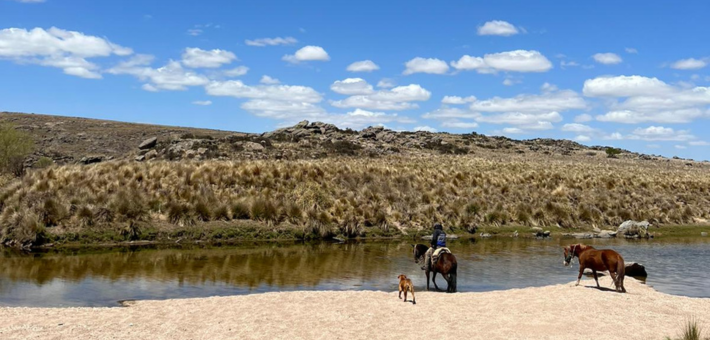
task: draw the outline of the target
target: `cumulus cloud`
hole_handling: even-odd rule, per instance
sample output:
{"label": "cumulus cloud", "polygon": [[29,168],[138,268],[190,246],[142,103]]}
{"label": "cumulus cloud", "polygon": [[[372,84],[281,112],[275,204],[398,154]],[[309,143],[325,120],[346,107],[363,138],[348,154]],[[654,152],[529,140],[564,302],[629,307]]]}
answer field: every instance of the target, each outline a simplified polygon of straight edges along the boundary
{"label": "cumulus cloud", "polygon": [[710,143],[709,143],[705,141],[692,141],[688,143],[688,144],[692,146],[706,146],[710,145]]}
{"label": "cumulus cloud", "polygon": [[706,61],[693,58],[688,58],[690,59],[685,59],[679,60],[671,64],[671,68],[681,70],[695,70],[703,68],[707,66],[707,62]]}
{"label": "cumulus cloud", "polygon": [[581,115],[577,115],[574,119],[575,122],[580,123],[588,122],[593,120],[593,118],[591,115],[587,114],[579,114]]}
{"label": "cumulus cloud", "polygon": [[377,87],[382,88],[392,88],[396,86],[395,80],[387,78],[383,78],[378,82]]}
{"label": "cumulus cloud", "polygon": [[375,71],[380,69],[380,67],[372,61],[370,60],[366,60],[362,61],[358,61],[351,64],[347,67],[347,71],[354,72],[370,72]]}
{"label": "cumulus cloud", "polygon": [[583,93],[589,97],[626,98],[622,101],[606,101],[608,110],[605,114],[596,116],[597,121],[635,124],[645,122],[668,123],[687,123],[699,118],[708,117],[707,105],[710,105],[710,87],[687,88],[670,85],[656,78],[651,78],[633,75],[633,76],[601,77],[587,80],[584,84]]}
{"label": "cumulus cloud", "polygon": [[462,56],[458,61],[453,61],[449,64],[458,71],[467,71],[474,70],[480,73],[493,73],[498,71],[519,72],[544,72],[548,71],[553,67],[551,62],[543,55],[540,52],[532,50],[517,50],[491,54],[487,54],[482,57],[477,57],[466,55]]}
{"label": "cumulus cloud", "polygon": [[355,95],[342,100],[330,102],[332,106],[343,108],[359,108],[372,110],[391,111],[397,111],[417,108],[418,105],[410,102],[419,101],[425,101],[429,99],[431,95],[429,91],[417,84],[409,84],[411,85],[397,87],[387,90],[381,90],[365,95]]}
{"label": "cumulus cloud", "polygon": [[[570,110],[585,109],[587,105],[583,98],[573,91],[569,90],[560,90],[552,84],[546,84],[541,87],[542,93],[538,95],[524,94],[509,98],[494,97],[486,100],[478,100],[470,98],[471,103],[467,108],[451,107],[443,106],[436,110],[424,114],[422,118],[439,120],[445,122],[452,122],[467,118],[469,124],[478,123],[513,125],[502,130],[507,133],[524,133],[531,130],[547,130],[555,128],[553,124],[563,121],[561,113]],[[448,100],[452,103],[460,103],[463,99]]]}
{"label": "cumulus cloud", "polygon": [[476,101],[476,97],[474,96],[465,97],[453,96],[446,96],[440,101],[444,104],[451,104],[456,105],[470,103]]}
{"label": "cumulus cloud", "polygon": [[225,64],[228,64],[237,59],[236,55],[234,53],[227,51],[218,49],[208,50],[203,50],[199,48],[186,48],[182,55],[182,64],[187,67],[194,68],[218,68]]}
{"label": "cumulus cloud", "polygon": [[302,86],[278,85],[261,85],[253,86],[247,85],[238,80],[223,81],[225,82],[216,81],[212,81],[205,86],[207,94],[215,96],[229,96],[239,98],[259,99],[311,103],[319,103],[322,99],[322,95],[310,87]]}
{"label": "cumulus cloud", "polygon": [[148,83],[143,85],[143,89],[148,91],[169,90],[185,90],[191,86],[202,86],[209,83],[209,79],[205,76],[191,71],[185,70],[179,62],[175,61],[170,61],[164,66],[156,69],[148,66],[152,61],[154,57],[147,55],[136,55],[135,57],[123,62],[112,68],[107,70],[107,72],[115,75],[126,74],[134,76],[140,80]]}
{"label": "cumulus cloud", "polygon": [[591,134],[589,133],[594,133],[598,132],[598,130],[587,125],[576,123],[568,123],[570,124],[566,124],[560,129],[563,131],[569,132],[584,133]]}
{"label": "cumulus cloud", "polygon": [[322,121],[334,124],[339,127],[344,128],[361,129],[370,126],[377,125],[381,125],[393,123],[399,123],[404,124],[415,123],[412,119],[394,114],[389,114],[382,112],[376,112],[359,109],[354,109],[356,110],[342,114],[330,114],[322,118]]}
{"label": "cumulus cloud", "polygon": [[579,135],[575,137],[574,140],[580,142],[586,142],[591,141],[592,138],[588,136],[584,135]]}
{"label": "cumulus cloud", "polygon": [[444,127],[456,129],[472,129],[478,127],[478,123],[474,122],[468,122],[456,120],[449,120],[451,121],[446,121],[442,122],[441,126]]}
{"label": "cumulus cloud", "polygon": [[598,53],[592,56],[595,61],[601,64],[609,65],[618,64],[622,62],[622,58],[616,54],[612,53]]}
{"label": "cumulus cloud", "polygon": [[331,90],[337,93],[347,95],[365,95],[372,94],[374,91],[372,85],[368,84],[364,79],[358,78],[348,78],[341,81],[339,80],[334,82],[330,87]]}
{"label": "cumulus cloud", "polygon": [[271,77],[267,75],[263,75],[259,82],[262,84],[269,85],[280,84],[280,82],[278,79],[274,78]]}
{"label": "cumulus cloud", "polygon": [[299,41],[292,37],[278,37],[274,38],[263,38],[251,40],[245,40],[245,44],[249,46],[254,46],[261,47],[268,46],[287,45],[291,45],[295,44]]}
{"label": "cumulus cloud", "polygon": [[650,141],[687,141],[695,139],[697,138],[686,130],[674,130],[674,129],[661,126],[651,126],[646,128],[638,128],[634,130],[632,134],[626,137],[626,139],[632,139]]}
{"label": "cumulus cloud", "polygon": [[297,63],[305,61],[327,61],[331,59],[328,54],[321,46],[309,46],[304,47],[300,49],[293,55],[285,55],[282,59],[285,61],[292,63]]}
{"label": "cumulus cloud", "polygon": [[513,25],[505,21],[493,20],[495,21],[489,21],[484,24],[478,28],[478,35],[488,35],[505,36],[509,36],[514,35],[519,33],[518,29]]}
{"label": "cumulus cloud", "polygon": [[65,74],[92,79],[101,79],[100,67],[86,59],[100,57],[107,57],[112,55],[127,56],[133,53],[131,49],[112,43],[106,39],[88,35],[74,31],[70,31],[53,27],[47,30],[36,28],[29,30],[17,28],[0,29],[0,59],[8,59],[20,64],[34,64],[51,67],[62,68]]}
{"label": "cumulus cloud", "polygon": [[625,47],[625,51],[630,54],[636,54],[638,53],[637,49],[633,48],[631,48],[627,47],[626,49]]}
{"label": "cumulus cloud", "polygon": [[410,60],[405,63],[406,70],[402,73],[405,75],[410,75],[416,73],[441,74],[448,73],[449,67],[445,61],[433,58],[425,58],[417,57]]}
{"label": "cumulus cloud", "polygon": [[414,131],[418,131],[433,132],[431,133],[437,132],[437,129],[434,128],[429,126],[418,126],[414,128]]}
{"label": "cumulus cloud", "polygon": [[238,66],[238,67],[231,69],[223,71],[223,75],[227,77],[237,77],[242,76],[248,73],[249,69],[248,67],[244,66]]}
{"label": "cumulus cloud", "polygon": [[193,101],[192,104],[197,105],[204,106],[208,106],[212,104],[212,101],[208,100],[204,100],[206,101]]}

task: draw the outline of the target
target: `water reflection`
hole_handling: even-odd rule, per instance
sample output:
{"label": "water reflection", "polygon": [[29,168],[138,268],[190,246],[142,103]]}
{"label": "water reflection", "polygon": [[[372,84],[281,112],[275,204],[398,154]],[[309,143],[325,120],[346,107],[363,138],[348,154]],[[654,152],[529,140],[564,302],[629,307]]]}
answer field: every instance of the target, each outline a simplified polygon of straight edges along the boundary
{"label": "water reflection", "polygon": [[[423,274],[412,261],[409,242],[361,242],[339,244],[331,243],[303,244],[277,243],[246,245],[236,247],[164,249],[151,248],[102,251],[51,252],[26,255],[5,251],[0,256],[0,305],[49,306],[88,306],[115,305],[119,299],[155,299],[225,295],[288,290],[337,290],[360,289],[396,290],[396,275],[403,273],[413,278],[420,291],[425,285]],[[576,270],[562,266],[561,245],[572,241],[490,239],[476,242],[462,241],[451,243],[450,247],[459,259],[459,291],[485,291],[562,283],[574,280]],[[681,295],[710,297],[710,288],[704,286],[710,276],[703,268],[710,256],[707,239],[684,240],[673,239],[635,242],[620,240],[590,240],[586,242],[599,247],[611,247],[623,254],[627,262],[637,261],[645,264],[650,275],[648,282],[660,291]]]}

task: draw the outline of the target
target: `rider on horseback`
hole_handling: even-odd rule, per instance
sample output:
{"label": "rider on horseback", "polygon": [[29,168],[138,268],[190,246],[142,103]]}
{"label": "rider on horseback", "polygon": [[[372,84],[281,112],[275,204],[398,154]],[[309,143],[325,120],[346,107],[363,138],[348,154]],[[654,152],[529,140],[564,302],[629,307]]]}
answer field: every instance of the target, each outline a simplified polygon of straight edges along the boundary
{"label": "rider on horseback", "polygon": [[431,242],[431,246],[425,254],[425,265],[420,268],[424,270],[431,267],[432,263],[432,256],[437,247],[441,248],[446,247],[446,234],[443,230],[443,226],[439,223],[435,223],[434,227],[434,231]]}

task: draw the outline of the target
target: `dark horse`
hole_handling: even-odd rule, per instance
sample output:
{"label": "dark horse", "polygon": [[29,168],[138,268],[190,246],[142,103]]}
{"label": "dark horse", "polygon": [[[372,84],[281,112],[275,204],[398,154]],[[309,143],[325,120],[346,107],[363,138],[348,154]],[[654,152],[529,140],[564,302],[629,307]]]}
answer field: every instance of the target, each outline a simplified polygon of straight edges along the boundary
{"label": "dark horse", "polygon": [[625,264],[623,258],[616,251],[607,249],[597,250],[590,246],[582,244],[574,244],[564,248],[564,266],[570,265],[572,258],[576,256],[579,260],[579,272],[577,284],[578,285],[585,269],[591,268],[598,288],[600,288],[597,275],[597,271],[608,271],[615,285],[617,292],[625,293],[626,291],[623,284],[625,275]]}
{"label": "dark horse", "polygon": [[[447,282],[447,292],[450,293],[456,292],[457,288],[457,261],[455,256],[450,253],[439,254],[439,257],[437,263],[432,265],[433,268],[427,268],[425,272],[427,279],[427,291],[429,291],[429,280],[430,270],[433,272],[432,281],[436,290],[440,290],[435,281],[436,274],[440,272]],[[429,247],[423,244],[418,244],[413,246],[412,244],[415,263],[419,263],[420,260],[424,262],[424,257]]]}

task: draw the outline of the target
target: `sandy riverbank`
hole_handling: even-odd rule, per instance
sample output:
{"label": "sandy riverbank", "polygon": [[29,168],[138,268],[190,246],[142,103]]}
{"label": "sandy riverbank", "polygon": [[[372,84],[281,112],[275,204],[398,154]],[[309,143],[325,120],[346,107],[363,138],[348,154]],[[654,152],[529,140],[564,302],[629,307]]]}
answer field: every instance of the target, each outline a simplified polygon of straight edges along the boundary
{"label": "sandy riverbank", "polygon": [[[570,284],[492,292],[451,294],[422,292],[417,293],[417,304],[403,303],[394,292],[353,291],[345,292],[288,292],[226,297],[156,301],[138,301],[125,308],[0,308],[0,338],[5,339],[224,339],[403,339],[407,338],[472,339],[662,339],[666,336],[675,336],[689,317],[695,317],[708,330],[710,326],[710,300],[675,296],[660,293],[632,279],[627,279],[626,286],[629,293],[623,294],[586,287],[593,285],[593,280],[585,279],[579,287]],[[604,277],[599,280],[603,286],[610,287],[610,278]]]}

